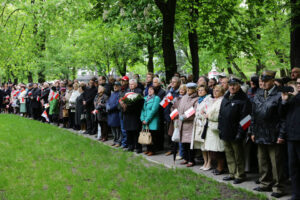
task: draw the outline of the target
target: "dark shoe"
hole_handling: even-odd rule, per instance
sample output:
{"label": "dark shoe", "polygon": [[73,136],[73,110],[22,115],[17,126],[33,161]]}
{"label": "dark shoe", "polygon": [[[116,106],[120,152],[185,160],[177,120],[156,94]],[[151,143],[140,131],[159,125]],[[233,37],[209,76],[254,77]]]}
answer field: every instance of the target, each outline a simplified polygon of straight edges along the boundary
{"label": "dark shoe", "polygon": [[234,178],[230,176],[227,176],[222,179],[225,181],[229,181],[234,180]]}
{"label": "dark shoe", "polygon": [[132,152],[135,150],[132,148],[128,148],[127,151]]}
{"label": "dark shoe", "polygon": [[195,164],[191,162],[190,162],[185,166],[188,167],[193,167]]}
{"label": "dark shoe", "polygon": [[267,188],[261,187],[257,187],[252,190],[254,190],[260,192],[271,192],[272,190],[272,188],[265,187]]}
{"label": "dark shoe", "polygon": [[271,195],[272,196],[276,198],[280,198],[286,194],[284,193],[280,193],[272,192]]}
{"label": "dark shoe", "polygon": [[239,184],[243,182],[245,180],[241,179],[234,179],[233,184]]}
{"label": "dark shoe", "polygon": [[136,149],[136,153],[138,154],[142,153],[142,149]]}
{"label": "dark shoe", "polygon": [[214,170],[213,171],[214,176],[215,175],[219,175],[224,174],[224,170],[220,171],[216,169]]}
{"label": "dark shoe", "polygon": [[181,162],[180,161],[180,165],[185,165],[189,163],[185,160]]}
{"label": "dark shoe", "polygon": [[83,134],[90,134],[88,133],[90,132],[87,131],[83,132]]}

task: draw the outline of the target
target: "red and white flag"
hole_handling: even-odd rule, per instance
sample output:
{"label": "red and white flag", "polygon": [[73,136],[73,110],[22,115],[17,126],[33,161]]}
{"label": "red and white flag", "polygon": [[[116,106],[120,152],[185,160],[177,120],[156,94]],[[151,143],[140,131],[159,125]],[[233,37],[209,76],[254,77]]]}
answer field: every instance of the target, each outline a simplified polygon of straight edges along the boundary
{"label": "red and white flag", "polygon": [[19,103],[25,103],[25,100],[23,96],[21,99],[21,102]]}
{"label": "red and white flag", "polygon": [[243,129],[243,130],[247,130],[248,126],[249,127],[251,123],[251,117],[252,116],[248,115],[240,121],[240,124]]}
{"label": "red and white flag", "polygon": [[44,117],[47,122],[49,122],[49,118],[47,113],[46,110],[42,113],[42,115],[40,116]]}
{"label": "red and white flag", "polygon": [[186,118],[188,118],[193,115],[195,114],[195,109],[192,107],[190,108],[186,111],[185,111],[184,115],[185,113]]}
{"label": "red and white flag", "polygon": [[54,93],[50,100],[51,102],[53,99],[57,99],[59,96],[59,95],[57,92],[55,95]]}
{"label": "red and white flag", "polygon": [[173,119],[179,115],[179,113],[177,109],[176,108],[170,115],[171,120],[175,120]]}
{"label": "red and white flag", "polygon": [[95,115],[98,113],[98,109],[97,111],[96,109],[91,112],[91,113]]}
{"label": "red and white flag", "polygon": [[49,108],[50,107],[49,103],[45,104],[44,105],[45,109]]}
{"label": "red and white flag", "polygon": [[164,97],[162,101],[161,100],[160,105],[164,108],[166,108],[173,99],[173,97],[171,93],[168,94],[168,95]]}
{"label": "red and white flag", "polygon": [[38,95],[37,99],[38,103],[40,101],[40,97]]}

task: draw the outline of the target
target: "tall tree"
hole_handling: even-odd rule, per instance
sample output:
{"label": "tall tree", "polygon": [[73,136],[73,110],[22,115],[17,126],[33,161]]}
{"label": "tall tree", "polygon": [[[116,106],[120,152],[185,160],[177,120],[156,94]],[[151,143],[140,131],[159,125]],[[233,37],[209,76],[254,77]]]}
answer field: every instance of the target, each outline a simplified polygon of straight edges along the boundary
{"label": "tall tree", "polygon": [[296,67],[300,67],[300,0],[291,0],[291,36],[290,34],[291,39],[290,56],[291,68]]}

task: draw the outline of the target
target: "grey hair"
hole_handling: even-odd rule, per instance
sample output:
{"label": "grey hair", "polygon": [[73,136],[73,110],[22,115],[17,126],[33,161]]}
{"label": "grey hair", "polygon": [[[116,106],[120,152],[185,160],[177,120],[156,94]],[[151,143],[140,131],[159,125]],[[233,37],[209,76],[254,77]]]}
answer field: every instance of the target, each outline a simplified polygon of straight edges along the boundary
{"label": "grey hair", "polygon": [[135,83],[137,86],[137,80],[135,79],[131,79],[130,78],[129,83]]}
{"label": "grey hair", "polygon": [[175,76],[171,78],[173,79],[171,80],[176,80],[178,84],[179,83],[181,82],[181,81],[179,77]]}
{"label": "grey hair", "polygon": [[156,80],[157,80],[159,84],[161,84],[161,80],[157,77],[155,77],[154,76],[153,81]]}

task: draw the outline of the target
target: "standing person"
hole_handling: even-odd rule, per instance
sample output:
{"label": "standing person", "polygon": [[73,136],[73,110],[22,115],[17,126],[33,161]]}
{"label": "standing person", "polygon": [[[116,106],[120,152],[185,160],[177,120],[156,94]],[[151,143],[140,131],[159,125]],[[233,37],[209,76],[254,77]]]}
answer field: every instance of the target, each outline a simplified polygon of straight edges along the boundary
{"label": "standing person", "polygon": [[96,83],[95,84],[96,79],[95,78],[91,78],[89,82],[89,86],[86,90],[84,94],[85,94],[83,101],[83,105],[85,106],[86,112],[86,125],[87,125],[86,129],[88,129],[83,133],[86,134],[92,135],[96,134],[97,129],[95,126],[95,121],[94,121],[92,116],[92,112],[94,109],[94,102],[93,104],[94,99],[97,94],[97,90]]}
{"label": "standing person", "polygon": [[[159,108],[160,126],[160,131],[157,136],[157,150],[163,150],[164,148],[164,135],[165,137],[164,130],[165,132],[164,123],[164,111],[163,107],[160,106]],[[161,82],[159,78],[155,77],[154,79],[153,77],[153,88],[155,92],[155,95],[159,97],[162,101],[166,94],[165,90],[161,87]]]}
{"label": "standing person", "polygon": [[134,79],[136,79],[138,83],[138,88],[140,88],[143,92],[144,90],[145,89],[143,84],[140,82],[140,78],[139,74],[134,74]]}
{"label": "standing person", "polygon": [[283,125],[279,113],[281,102],[281,95],[274,83],[274,80],[276,72],[268,70],[265,70],[261,76],[263,90],[259,90],[254,98],[253,103],[251,128],[252,132],[252,141],[258,144],[258,158],[260,179],[259,177],[260,186],[253,189],[260,192],[263,191],[273,191],[271,196],[278,198],[285,195],[284,183],[283,158],[284,146],[281,144],[284,142]]}
{"label": "standing person", "polygon": [[95,126],[99,126],[97,125],[99,124],[101,128],[101,137],[99,140],[103,142],[107,141],[108,135],[107,115],[106,108],[106,103],[108,99],[108,97],[105,93],[105,88],[101,85],[99,85],[98,88],[98,93],[95,97],[94,102],[95,111],[93,112],[96,118],[96,122]]}
{"label": "standing person", "polygon": [[107,84],[107,78],[104,76],[100,76],[98,80],[98,85],[100,85],[104,87],[105,89],[105,94],[109,97],[111,94],[111,90],[113,89],[109,84],[108,82]]}
{"label": "standing person", "polygon": [[49,107],[50,105],[49,112],[49,118],[51,123],[55,123],[55,121],[58,125],[59,123],[59,91],[57,91],[55,86],[54,85],[51,89],[53,93],[51,96],[50,100],[49,101]]}
{"label": "standing person", "polygon": [[73,128],[75,130],[80,130],[80,127],[75,122],[76,105],[77,96],[78,97],[79,97],[81,93],[79,91],[79,85],[78,83],[74,83],[73,85],[73,89],[74,88],[71,96],[69,100],[69,106],[70,110],[69,115],[69,120],[70,128]]}
{"label": "standing person", "polygon": [[300,77],[297,80],[297,91],[298,93],[293,96],[286,93],[282,93],[282,100],[284,115],[286,123],[285,130],[286,137],[288,148],[289,168],[292,185],[292,200],[296,200],[300,199],[300,189],[299,191],[300,185],[300,127],[299,123],[300,119]]}
{"label": "standing person", "polygon": [[225,92],[227,92],[229,87],[228,82],[229,82],[229,78],[227,77],[223,77],[220,82],[221,86],[224,88]]}
{"label": "standing person", "polygon": [[20,94],[18,97],[20,104],[20,111],[22,117],[25,113],[26,115],[26,98],[25,100],[26,94],[26,87],[25,85],[21,85],[21,89]]}
{"label": "standing person", "polygon": [[181,162],[181,164],[186,164],[187,167],[191,167],[194,166],[195,162],[194,157],[194,150],[190,148],[192,137],[193,122],[195,115],[188,116],[184,113],[187,111],[191,108],[196,109],[198,98],[197,92],[196,90],[197,84],[193,83],[189,83],[185,86],[187,86],[187,95],[183,96],[181,100],[178,108],[179,116],[179,124],[178,124],[180,135],[180,142],[182,143],[183,151],[183,155],[184,161]]}
{"label": "standing person", "polygon": [[[174,129],[174,121],[171,120],[170,115],[173,110],[171,110],[171,108],[173,105],[173,103],[171,101],[164,110],[164,114],[165,128],[165,132],[168,133],[168,148],[167,146],[168,152],[164,155],[168,156],[172,154],[173,154],[174,146],[173,146],[174,144],[171,139]],[[180,93],[181,79],[175,76],[171,79],[170,89],[167,91],[166,95],[171,94],[174,100],[178,97],[180,96]],[[183,90],[184,92],[181,94],[183,97],[186,93],[186,84]],[[178,107],[179,106],[175,107],[178,108]]]}
{"label": "standing person", "polygon": [[212,100],[211,95],[207,93],[209,93],[209,88],[206,86],[202,85],[198,87],[198,93],[199,99],[198,97],[197,107],[194,120],[192,136],[191,149],[201,149],[204,161],[204,163],[202,167],[200,167],[201,170],[206,169],[211,166],[211,159],[208,151],[206,151],[204,143],[205,139],[205,128],[207,120],[205,116],[209,107],[211,106]]}
{"label": "standing person", "polygon": [[38,87],[38,84],[36,83],[34,83],[33,86],[32,94],[30,98],[31,98],[31,105],[33,118],[36,120],[40,120],[41,118],[41,104],[40,99],[41,95],[41,91]]}
{"label": "standing person", "polygon": [[[143,104],[143,100],[137,102],[133,105],[132,103],[131,105],[125,104],[121,99],[120,103],[123,110],[123,115],[124,129],[126,130],[128,146],[128,151],[134,151],[134,148],[138,154],[142,152],[142,147],[138,142],[138,138],[141,127],[140,117]],[[139,88],[137,88],[137,82],[134,78],[129,81],[129,89],[127,90],[128,94],[130,92],[136,93],[142,95],[142,90]]]}
{"label": "standing person", "polygon": [[27,110],[26,116],[30,118],[32,116],[31,113],[32,115],[31,106],[31,98],[30,98],[32,95],[33,84],[31,83],[29,83],[27,88],[26,99],[26,112]]}
{"label": "standing person", "polygon": [[118,108],[120,91],[121,87],[121,83],[119,82],[115,82],[113,88],[114,91],[111,94],[106,104],[106,108],[108,115],[108,117],[107,122],[109,127],[111,127],[111,130],[114,137],[112,146],[119,147],[121,146],[122,142],[121,124],[120,121],[119,109]]}
{"label": "standing person", "polygon": [[[221,105],[225,91],[222,86],[218,85],[216,85],[213,91],[214,97],[212,101],[212,104],[208,107],[207,112],[205,116],[207,118],[208,122],[206,137],[204,142],[205,150],[209,152],[211,158],[217,161],[217,166],[215,170],[212,172],[216,175],[219,175],[223,173],[224,173],[224,165],[225,161],[224,148],[224,142],[220,139],[218,127],[218,121]],[[207,166],[203,170],[207,171],[211,169],[211,163],[208,163]]]}
{"label": "standing person", "polygon": [[234,180],[233,184],[239,184],[243,182],[246,176],[245,171],[244,147],[243,141],[247,133],[241,126],[240,123],[246,116],[250,114],[251,110],[251,105],[249,100],[246,94],[242,91],[241,86],[242,82],[239,78],[232,76],[228,82],[229,86],[229,92],[225,94],[222,101],[218,120],[219,122],[218,126],[220,138],[224,141],[225,147],[225,153],[227,161],[229,172],[229,176],[223,178],[224,181]]}
{"label": "standing person", "polygon": [[156,148],[157,139],[159,128],[159,124],[160,119],[159,115],[160,99],[159,97],[155,95],[153,86],[148,87],[148,96],[144,97],[144,103],[140,118],[143,124],[144,128],[145,129],[149,128],[152,138],[152,140],[153,144],[149,145],[147,145],[147,151],[143,153],[149,156],[150,156],[154,155],[156,151],[155,146]]}
{"label": "standing person", "polygon": [[68,114],[66,115],[68,116],[67,119],[68,120],[67,123],[67,125],[68,123],[67,128],[73,128],[74,125],[71,117],[71,113],[70,100],[71,97],[73,92],[73,85],[72,83],[67,85],[67,90],[65,96],[65,109]]}
{"label": "standing person", "polygon": [[151,85],[152,87],[153,81],[152,83],[154,76],[155,75],[151,72],[148,72],[146,76],[146,87],[144,91],[144,96],[147,96],[148,94],[148,89]]}
{"label": "standing person", "polygon": [[86,111],[84,103],[83,103],[85,99],[86,91],[86,85],[85,83],[81,83],[78,90],[80,94],[76,99],[75,112],[75,126],[79,128],[80,128],[80,133],[83,133],[86,129]]}
{"label": "standing person", "polygon": [[[123,109],[124,105],[122,108],[121,101],[119,106],[120,114],[120,120],[122,136],[122,148],[126,148],[128,147],[127,138],[127,133],[125,129],[124,128],[124,122],[123,118],[125,110]],[[121,88],[119,96],[119,99],[125,96],[126,93],[128,89],[129,79],[127,76],[123,76],[121,80]]]}

